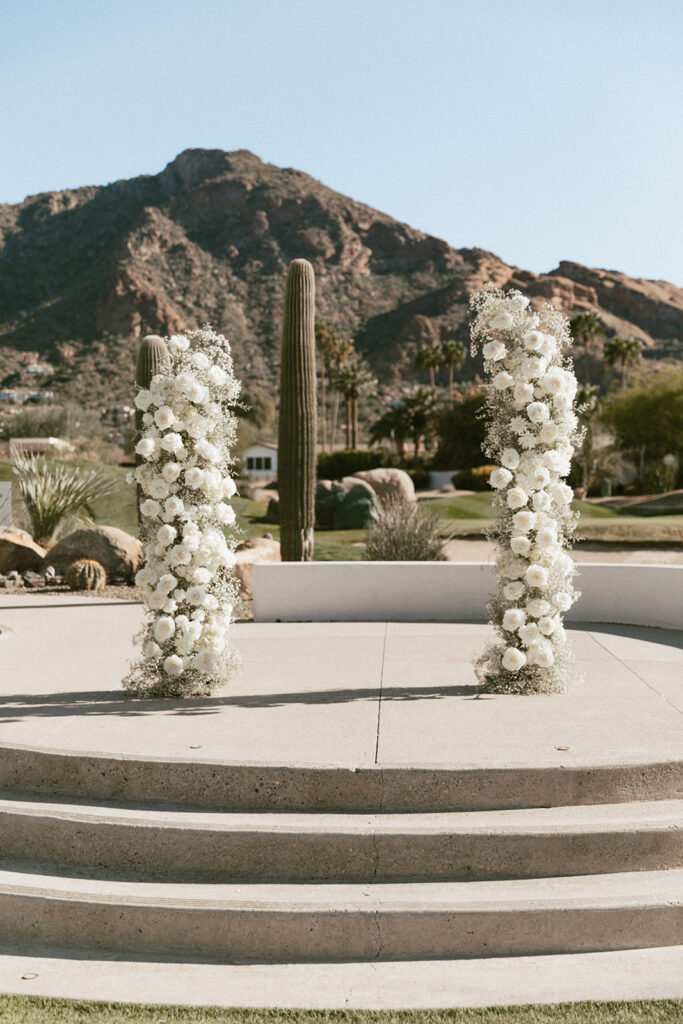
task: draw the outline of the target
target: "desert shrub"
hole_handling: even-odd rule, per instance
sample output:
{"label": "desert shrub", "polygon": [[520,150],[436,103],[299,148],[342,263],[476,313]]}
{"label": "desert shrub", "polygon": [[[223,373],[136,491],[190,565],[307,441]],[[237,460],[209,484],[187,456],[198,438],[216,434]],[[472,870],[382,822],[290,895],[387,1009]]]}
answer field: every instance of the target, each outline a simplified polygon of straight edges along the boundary
{"label": "desert shrub", "polygon": [[447,557],[444,549],[448,539],[441,536],[439,529],[440,524],[439,515],[420,503],[406,504],[400,501],[389,500],[373,511],[372,521],[366,533],[364,559],[382,561],[446,561]]}
{"label": "desert shrub", "polygon": [[81,467],[55,462],[49,462],[41,457],[33,455],[16,455],[12,461],[19,490],[31,522],[31,531],[35,540],[43,544],[54,539],[60,527],[68,519],[75,518],[87,523],[93,522],[89,507],[97,500],[112,495],[116,490],[116,483],[99,469],[85,470]]}
{"label": "desert shrub", "polygon": [[481,464],[485,430],[485,422],[483,418],[484,398],[484,391],[475,387],[467,392],[456,395],[455,400],[440,411],[436,419],[437,448],[434,455],[432,469],[443,470],[472,467]]}
{"label": "desert shrub", "polygon": [[344,477],[353,475],[358,472],[378,468],[389,468],[399,466],[399,457],[387,449],[367,450],[345,449],[328,453],[319,453],[318,458],[317,473],[318,479],[340,480]]}
{"label": "desert shrub", "polygon": [[406,471],[410,477],[416,490],[428,490],[430,486],[430,475],[428,469],[421,467],[414,468],[408,468]]}

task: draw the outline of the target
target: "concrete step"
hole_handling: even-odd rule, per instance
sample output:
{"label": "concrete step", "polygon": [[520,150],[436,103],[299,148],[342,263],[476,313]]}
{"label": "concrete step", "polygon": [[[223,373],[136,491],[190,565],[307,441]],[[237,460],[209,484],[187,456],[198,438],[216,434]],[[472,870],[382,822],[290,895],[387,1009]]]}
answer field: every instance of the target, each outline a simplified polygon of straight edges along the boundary
{"label": "concrete step", "polygon": [[147,757],[79,752],[0,744],[0,790],[80,799],[162,803],[167,805],[222,810],[365,812],[402,812],[449,811],[560,806],[674,799],[683,798],[683,760],[664,760],[627,763],[574,763],[569,755],[558,754],[558,762],[446,768],[442,765],[336,765],[232,763],[194,758]]}
{"label": "concrete step", "polygon": [[[559,955],[420,960],[317,963],[313,971],[308,963],[253,963],[225,964],[169,961],[163,958],[107,958],[84,950],[81,958],[53,951],[49,956],[31,949],[0,952],[0,989],[3,993],[57,998],[154,1004],[258,1008],[394,1010],[540,1004],[592,1000],[680,999],[683,995],[683,946]],[[154,1019],[167,1017],[157,1013]]]}
{"label": "concrete step", "polygon": [[278,813],[177,811],[24,799],[6,794],[0,801],[0,858],[66,865],[178,881],[281,880],[474,879],[515,878],[641,871],[683,867],[683,800],[494,811],[387,814]]}
{"label": "concrete step", "polygon": [[347,884],[182,884],[83,878],[63,874],[33,874],[20,868],[0,870],[0,945],[30,944],[69,949],[109,950],[127,954],[158,954],[212,960],[317,961],[551,954],[679,945],[683,936],[683,871],[625,873],[526,880]]}

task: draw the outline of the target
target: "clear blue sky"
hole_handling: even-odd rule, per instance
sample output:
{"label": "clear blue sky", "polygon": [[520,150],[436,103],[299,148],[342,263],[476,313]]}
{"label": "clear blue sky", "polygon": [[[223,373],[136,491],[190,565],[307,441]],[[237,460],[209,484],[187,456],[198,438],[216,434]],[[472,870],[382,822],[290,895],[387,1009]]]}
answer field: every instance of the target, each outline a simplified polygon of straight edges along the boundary
{"label": "clear blue sky", "polygon": [[683,87],[680,65],[683,48],[682,0],[184,0],[3,0],[1,7],[0,202],[17,202],[29,194],[157,172],[186,147],[250,149],[266,161],[303,170],[334,188],[458,246],[478,246],[492,250],[507,261],[538,272],[551,269],[563,258],[683,285],[682,144]]}

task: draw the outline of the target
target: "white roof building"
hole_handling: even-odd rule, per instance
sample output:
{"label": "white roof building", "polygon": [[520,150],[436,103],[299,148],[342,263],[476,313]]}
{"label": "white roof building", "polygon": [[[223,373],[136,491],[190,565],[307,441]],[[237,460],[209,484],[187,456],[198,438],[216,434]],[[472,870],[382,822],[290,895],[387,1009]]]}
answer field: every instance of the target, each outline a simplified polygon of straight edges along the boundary
{"label": "white roof building", "polygon": [[278,471],[278,449],[277,445],[264,442],[259,442],[246,449],[243,455],[241,464],[242,474],[250,480],[276,480]]}

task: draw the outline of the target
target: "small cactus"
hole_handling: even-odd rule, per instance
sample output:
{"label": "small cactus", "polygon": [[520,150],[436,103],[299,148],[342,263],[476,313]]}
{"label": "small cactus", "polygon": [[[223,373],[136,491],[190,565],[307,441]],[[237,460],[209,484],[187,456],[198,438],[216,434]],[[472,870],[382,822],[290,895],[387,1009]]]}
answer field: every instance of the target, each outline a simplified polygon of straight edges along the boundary
{"label": "small cactus", "polygon": [[315,341],[315,280],[312,265],[304,259],[296,259],[290,264],[287,281],[281,359],[278,470],[282,557],[283,561],[309,561],[313,560],[315,508],[314,500],[316,476],[316,364]]}
{"label": "small cactus", "polygon": [[71,564],[68,568],[65,575],[65,581],[71,591],[95,591],[103,589],[106,585],[107,581],[106,571],[100,563],[92,559],[80,559]]}

